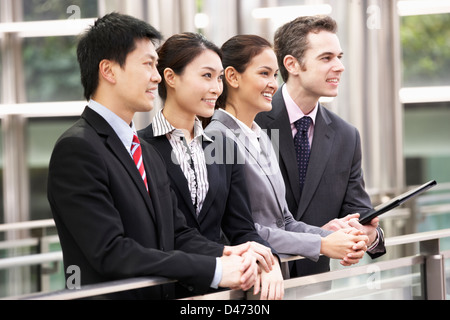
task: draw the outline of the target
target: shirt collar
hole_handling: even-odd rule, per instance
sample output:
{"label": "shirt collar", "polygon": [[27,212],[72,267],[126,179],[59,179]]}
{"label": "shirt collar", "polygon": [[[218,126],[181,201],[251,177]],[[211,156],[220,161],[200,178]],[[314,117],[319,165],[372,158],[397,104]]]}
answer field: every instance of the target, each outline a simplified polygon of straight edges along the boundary
{"label": "shirt collar", "polygon": [[310,114],[306,115],[304,114],[300,108],[290,96],[286,85],[284,85],[282,89],[282,92],[291,125],[295,123],[298,120],[304,117],[305,116],[309,116],[312,120],[314,125],[315,123],[318,110],[318,108],[319,102]]}
{"label": "shirt collar", "polygon": [[96,112],[105,119],[115,132],[124,145],[127,150],[130,150],[132,145],[133,137],[136,133],[134,122],[131,123],[131,125],[126,123],[125,121],[109,109],[94,100],[90,100],[88,106],[91,109]]}
{"label": "shirt collar", "polygon": [[[172,126],[163,114],[163,110],[160,110],[156,115],[153,120],[152,125],[153,123],[153,135],[156,137],[165,135],[170,134],[176,137],[180,138],[184,137],[183,131]],[[194,140],[202,137],[205,141],[213,142],[211,138],[206,135],[203,128],[202,123],[198,118],[195,118],[194,131]]]}
{"label": "shirt collar", "polygon": [[255,122],[252,123],[252,127],[250,129],[247,125],[225,110],[223,109],[217,109],[220,111],[225,113],[233,119],[239,126],[244,133],[252,135],[259,139],[261,136],[261,127]]}

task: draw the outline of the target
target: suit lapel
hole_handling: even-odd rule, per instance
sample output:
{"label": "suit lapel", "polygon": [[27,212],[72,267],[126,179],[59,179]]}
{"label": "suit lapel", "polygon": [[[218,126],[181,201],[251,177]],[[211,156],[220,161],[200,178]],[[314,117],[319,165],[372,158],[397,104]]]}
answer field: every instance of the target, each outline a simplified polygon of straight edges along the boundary
{"label": "suit lapel", "polygon": [[[149,135],[147,130],[145,138],[147,139],[151,139],[154,146],[161,154],[166,161],[167,171],[172,183],[172,187],[178,191],[182,198],[177,201],[183,201],[194,219],[200,224],[207,215],[207,213],[214,201],[218,188],[217,184],[219,171],[217,163],[207,164],[209,187],[209,189],[198,217],[196,213],[192,201],[188,184],[180,165],[171,160],[174,155],[172,155],[173,148],[168,140],[165,136],[154,137],[153,134]],[[210,142],[204,141],[203,144],[203,150],[208,146]]]}
{"label": "suit lapel", "polygon": [[186,206],[190,209],[190,214],[196,218],[196,214],[190,197],[190,193],[186,178],[183,173],[179,164],[172,160],[172,153],[173,149],[168,139],[164,136],[150,138],[152,139],[152,143],[155,147],[161,154],[166,161],[166,163],[168,174],[171,179],[172,187],[175,189],[177,189],[182,197],[179,201],[181,200],[185,202]]}
{"label": "suit lapel", "polygon": [[[198,218],[200,224],[207,216],[207,214],[214,201],[217,194],[218,188],[218,183],[222,183],[219,178],[219,164],[214,161],[209,161],[206,158],[206,163],[208,175],[209,188],[199,215]],[[203,141],[203,150],[212,142]]]}
{"label": "suit lapel", "polygon": [[[240,147],[245,149],[250,155],[252,159],[248,159],[244,154],[244,159],[247,165],[255,163],[259,166],[264,173],[272,187],[277,198],[280,208],[282,201],[278,198],[279,194],[275,189],[275,184],[273,180],[274,174],[270,163],[261,163],[261,155],[259,155],[257,150],[253,147],[234,119],[222,112],[216,112],[213,119],[219,121],[230,130],[231,134],[235,136],[234,140],[238,143]],[[261,139],[265,140],[260,143],[262,151],[267,158],[264,158],[269,161],[270,154],[273,150],[269,152],[267,148],[271,142],[270,141],[268,135],[262,135]],[[274,164],[277,166],[277,170],[279,170],[277,164]]]}
{"label": "suit lapel", "polygon": [[[141,176],[132,158],[117,135],[108,123],[99,115],[94,111],[87,107],[82,116],[86,119],[97,132],[101,136],[105,137],[105,144],[122,164],[132,179],[144,199],[153,219],[156,219],[154,209],[152,203]],[[144,165],[146,168],[146,157],[143,157]]]}
{"label": "suit lapel", "polygon": [[316,190],[321,180],[329,159],[333,146],[335,134],[334,130],[330,127],[331,121],[325,111],[323,106],[319,105],[319,108],[314,129],[314,135],[310,158],[305,183],[296,218],[300,220],[309,205]]}
{"label": "suit lapel", "polygon": [[274,98],[273,104],[277,113],[273,115],[273,122],[267,125],[271,128],[279,128],[279,139],[274,139],[274,132],[271,133],[272,140],[275,146],[278,146],[280,157],[279,162],[283,164],[287,172],[286,176],[289,180],[290,187],[293,192],[296,202],[299,203],[300,199],[300,189],[299,176],[295,151],[294,140],[292,134],[290,122],[285,103],[282,94],[282,90],[278,90]]}

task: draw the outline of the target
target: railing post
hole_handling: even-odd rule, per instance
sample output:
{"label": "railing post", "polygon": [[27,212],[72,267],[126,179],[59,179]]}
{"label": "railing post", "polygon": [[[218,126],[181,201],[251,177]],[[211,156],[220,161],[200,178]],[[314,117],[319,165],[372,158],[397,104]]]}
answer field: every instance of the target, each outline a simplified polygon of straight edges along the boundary
{"label": "railing post", "polygon": [[420,242],[420,253],[425,259],[425,263],[423,267],[422,280],[423,284],[424,298],[427,300],[446,300],[446,283],[444,262],[444,258],[440,251],[439,239],[429,240]]}

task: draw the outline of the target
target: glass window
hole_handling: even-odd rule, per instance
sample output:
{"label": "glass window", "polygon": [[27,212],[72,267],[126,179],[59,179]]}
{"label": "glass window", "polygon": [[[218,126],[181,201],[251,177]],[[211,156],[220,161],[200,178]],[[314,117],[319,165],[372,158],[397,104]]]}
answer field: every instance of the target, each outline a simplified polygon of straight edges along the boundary
{"label": "glass window", "polygon": [[27,38],[23,40],[23,57],[27,102],[78,101],[83,99],[83,91],[80,79],[79,68],[76,55],[77,37],[48,37],[44,38]]}
{"label": "glass window", "polygon": [[2,51],[2,40],[0,36],[0,103],[2,103],[1,97],[3,96],[3,75],[3,68]]}
{"label": "glass window", "polygon": [[50,219],[52,216],[47,198],[47,184],[48,166],[54,145],[63,132],[69,128],[78,118],[40,118],[38,119],[29,119],[26,135],[27,143],[27,160],[29,171],[30,185],[30,220]]}
{"label": "glass window", "polygon": [[[4,196],[3,189],[3,137],[1,119],[0,122],[0,224],[4,224],[5,223],[4,218],[4,211],[3,200]],[[0,272],[0,297],[4,297],[5,295],[3,287],[5,287],[3,284],[5,283],[7,278],[7,274],[4,272]],[[6,257],[7,252],[5,251],[7,250],[0,250],[0,259]],[[4,232],[0,232],[0,241],[4,241],[5,239],[5,234]]]}
{"label": "glass window", "polygon": [[429,86],[446,86],[450,85],[450,78],[448,75],[450,72],[450,13],[445,14],[423,15],[401,17],[401,39],[403,51],[403,87]]}
{"label": "glass window", "polygon": [[[3,189],[3,169],[4,165],[3,162],[3,137],[2,124],[0,119],[0,224],[4,224],[4,213],[3,196],[4,198]],[[0,233],[0,242],[3,238],[3,234]]]}
{"label": "glass window", "polygon": [[23,0],[23,15],[24,21],[54,20],[61,20],[71,18],[92,18],[98,16],[98,6],[97,1],[87,0]]}
{"label": "glass window", "polygon": [[404,133],[404,153],[406,164],[406,177],[408,185],[416,185],[435,178],[439,182],[450,182],[450,125],[450,102],[438,103],[409,104],[405,106]]}

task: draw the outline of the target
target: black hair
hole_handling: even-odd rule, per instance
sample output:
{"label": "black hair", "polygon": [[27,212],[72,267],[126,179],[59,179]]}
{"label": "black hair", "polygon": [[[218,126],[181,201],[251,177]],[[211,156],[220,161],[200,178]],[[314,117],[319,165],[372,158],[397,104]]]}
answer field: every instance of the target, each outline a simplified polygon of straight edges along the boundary
{"label": "black hair", "polygon": [[81,82],[84,88],[84,96],[88,100],[94,95],[98,87],[99,81],[99,65],[101,61],[106,59],[116,62],[122,67],[125,65],[127,55],[136,49],[136,40],[145,39],[149,39],[155,45],[162,40],[162,34],[150,25],[143,21],[130,16],[117,13],[110,13],[99,19],[82,36],[79,42],[77,50],[77,56],[80,68],[81,76]]}
{"label": "black hair", "polygon": [[189,63],[206,50],[210,50],[216,53],[222,60],[222,54],[220,49],[215,44],[208,40],[202,35],[198,33],[185,32],[185,33],[176,34],[167,39],[163,45],[157,50],[159,56],[158,67],[158,71],[163,79],[159,85],[159,94],[164,102],[167,98],[167,89],[164,77],[164,70],[168,68],[172,69],[177,75],[181,75]]}
{"label": "black hair", "polygon": [[[221,49],[223,56],[223,65],[224,69],[231,67],[235,68],[237,72],[241,73],[245,72],[252,59],[268,48],[272,48],[272,45],[265,39],[256,35],[238,35],[231,38],[222,45]],[[228,83],[225,81],[224,89],[222,94],[219,98],[217,102],[216,108],[221,108],[225,109],[226,103],[228,96]]]}

